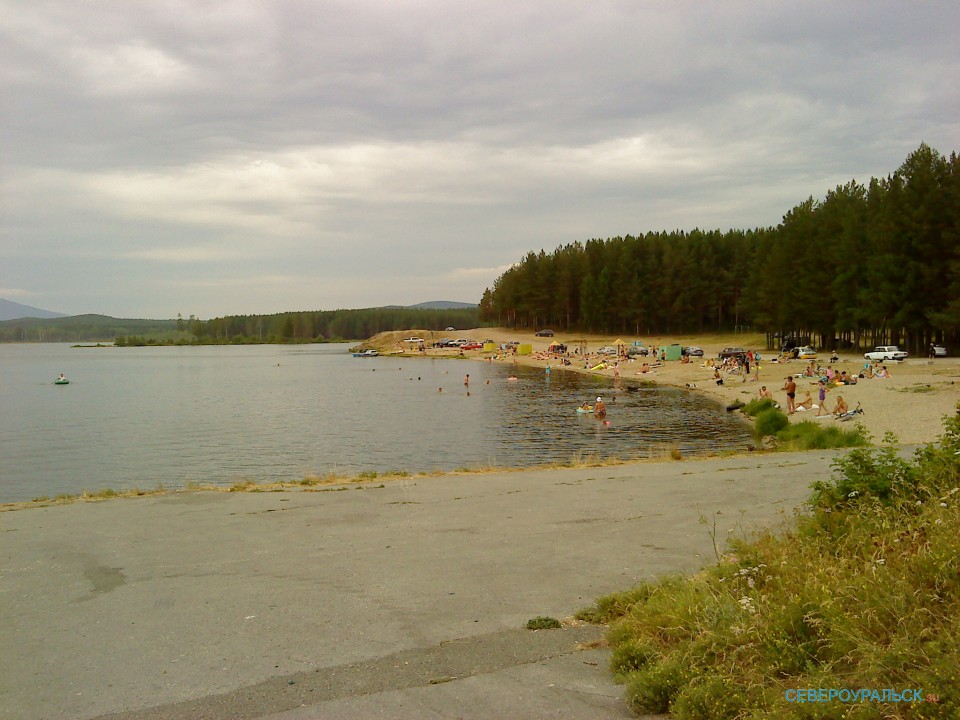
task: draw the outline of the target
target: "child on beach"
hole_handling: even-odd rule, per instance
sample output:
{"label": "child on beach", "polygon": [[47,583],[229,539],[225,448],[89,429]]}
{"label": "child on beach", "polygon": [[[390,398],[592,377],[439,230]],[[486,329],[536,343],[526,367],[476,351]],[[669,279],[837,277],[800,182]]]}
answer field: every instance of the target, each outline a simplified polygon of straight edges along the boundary
{"label": "child on beach", "polygon": [[819,416],[823,413],[830,414],[826,412],[825,402],[827,389],[823,380],[818,381],[818,409],[817,416]]}

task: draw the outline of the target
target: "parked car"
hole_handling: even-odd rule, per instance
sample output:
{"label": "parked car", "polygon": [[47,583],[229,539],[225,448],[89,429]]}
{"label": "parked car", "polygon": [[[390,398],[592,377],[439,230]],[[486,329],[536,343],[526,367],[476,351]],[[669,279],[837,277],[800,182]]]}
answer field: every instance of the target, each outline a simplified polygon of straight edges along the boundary
{"label": "parked car", "polygon": [[682,349],[682,354],[693,357],[701,357],[705,354],[701,348],[694,346],[689,346]]}
{"label": "parked car", "polygon": [[483,345],[482,343],[471,341],[471,342],[464,344],[460,346],[462,350],[467,350],[482,349]]}
{"label": "parked car", "polygon": [[[803,336],[789,335],[785,337],[781,346],[781,354],[789,354],[797,348],[810,345],[811,339],[809,336]],[[795,352],[792,357],[796,357]]]}
{"label": "parked car", "polygon": [[635,345],[628,347],[627,351],[627,355],[631,357],[639,355],[642,356],[646,356],[650,353],[648,347]]}
{"label": "parked car", "polygon": [[747,354],[743,347],[725,347],[719,354],[719,359],[725,359],[725,358],[738,356]]}
{"label": "parked car", "polygon": [[536,332],[535,335],[537,337],[553,337],[555,334],[553,330],[547,329],[543,329]]}
{"label": "parked car", "polygon": [[410,343],[421,343],[425,341],[422,338],[414,336],[414,337],[407,338],[403,341],[405,342]]}
{"label": "parked car", "polygon": [[929,352],[929,356],[932,358],[941,357],[947,357],[947,350],[944,346],[936,344],[931,344]]}
{"label": "parked car", "polygon": [[794,357],[801,359],[817,359],[817,351],[813,347],[809,346],[804,346],[796,349]]}
{"label": "parked car", "polygon": [[614,346],[603,346],[598,349],[597,353],[603,355],[614,355],[618,354],[618,349]]}
{"label": "parked car", "polygon": [[865,359],[873,361],[893,361],[891,360],[902,361],[908,357],[908,352],[900,350],[898,346],[876,346],[874,350],[864,354]]}
{"label": "parked car", "polygon": [[456,330],[454,327],[450,326],[449,326],[444,329],[445,332],[452,332]]}

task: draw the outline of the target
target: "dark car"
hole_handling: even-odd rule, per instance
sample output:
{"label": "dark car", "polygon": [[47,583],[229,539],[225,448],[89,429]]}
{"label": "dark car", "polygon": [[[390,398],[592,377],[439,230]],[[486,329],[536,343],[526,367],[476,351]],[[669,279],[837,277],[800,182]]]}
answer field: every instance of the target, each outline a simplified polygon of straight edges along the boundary
{"label": "dark car", "polygon": [[701,357],[705,354],[701,348],[694,346],[689,346],[682,349],[682,355],[691,356]]}
{"label": "dark car", "polygon": [[546,329],[535,332],[535,336],[540,337],[552,337],[555,335],[554,330]]}
{"label": "dark car", "polygon": [[809,336],[790,336],[787,336],[781,346],[781,354],[787,355],[791,353],[794,358],[797,355],[792,352],[797,348],[811,345],[811,340]]}
{"label": "dark car", "polygon": [[724,358],[741,356],[746,355],[746,351],[741,347],[725,347],[719,354],[719,358],[724,359]]}

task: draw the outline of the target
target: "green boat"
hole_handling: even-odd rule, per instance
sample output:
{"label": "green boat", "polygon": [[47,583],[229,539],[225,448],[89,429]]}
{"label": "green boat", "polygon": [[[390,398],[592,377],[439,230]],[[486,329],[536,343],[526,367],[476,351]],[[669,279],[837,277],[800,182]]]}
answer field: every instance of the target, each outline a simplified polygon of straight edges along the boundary
{"label": "green boat", "polygon": [[61,385],[65,385],[70,383],[69,379],[63,378],[59,378],[54,381],[54,384]]}

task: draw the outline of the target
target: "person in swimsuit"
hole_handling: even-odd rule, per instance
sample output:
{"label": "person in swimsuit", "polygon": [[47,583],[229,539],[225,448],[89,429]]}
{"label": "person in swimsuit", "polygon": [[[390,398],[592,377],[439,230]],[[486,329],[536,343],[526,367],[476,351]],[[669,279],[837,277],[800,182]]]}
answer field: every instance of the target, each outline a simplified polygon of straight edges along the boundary
{"label": "person in swimsuit", "polygon": [[787,399],[787,406],[788,414],[793,414],[795,411],[795,406],[796,384],[794,381],[793,376],[788,376],[786,379],[787,381],[782,389],[786,391]]}
{"label": "person in swimsuit", "polygon": [[818,383],[818,408],[817,417],[824,413],[829,414],[826,409],[825,405],[826,393],[826,386],[822,379]]}
{"label": "person in swimsuit", "polygon": [[605,405],[600,397],[597,397],[596,402],[594,406],[594,416],[600,418],[605,417],[606,413],[606,409]]}

